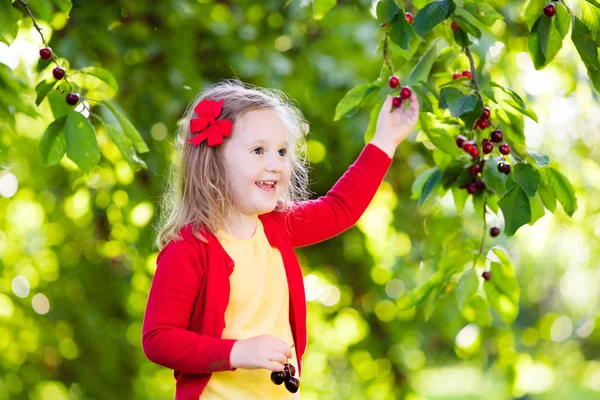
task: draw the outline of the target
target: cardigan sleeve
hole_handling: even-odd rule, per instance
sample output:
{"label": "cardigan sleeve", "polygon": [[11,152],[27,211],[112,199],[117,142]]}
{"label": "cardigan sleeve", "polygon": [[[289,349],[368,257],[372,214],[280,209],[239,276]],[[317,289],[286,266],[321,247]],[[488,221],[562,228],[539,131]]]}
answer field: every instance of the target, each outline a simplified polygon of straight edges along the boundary
{"label": "cardigan sleeve", "polygon": [[372,144],[367,144],[356,161],[349,168],[326,195],[313,200],[293,204],[285,219],[291,238],[293,247],[299,247],[317,243],[337,235],[353,226],[364,212],[374,196],[388,170],[392,160],[384,151]]}
{"label": "cardigan sleeve", "polygon": [[[142,345],[146,357],[152,362],[181,372],[197,374],[231,370],[230,357],[231,349],[237,340],[216,338],[205,335],[200,335],[187,329],[193,308],[196,301],[203,275],[203,270],[198,253],[190,243],[185,241],[168,243],[159,253],[156,272],[153,278],[143,322]],[[202,307],[202,303],[195,306]]]}

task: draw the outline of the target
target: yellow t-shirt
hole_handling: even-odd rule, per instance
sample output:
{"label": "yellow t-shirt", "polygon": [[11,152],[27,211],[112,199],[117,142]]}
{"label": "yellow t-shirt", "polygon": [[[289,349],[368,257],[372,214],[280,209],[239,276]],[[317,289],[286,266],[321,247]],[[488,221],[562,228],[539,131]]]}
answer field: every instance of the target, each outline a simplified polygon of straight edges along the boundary
{"label": "yellow t-shirt", "polygon": [[[289,321],[289,291],[284,267],[279,250],[270,245],[264,233],[262,222],[258,219],[258,226],[253,237],[246,240],[238,239],[221,231],[215,236],[236,264],[230,278],[230,298],[225,315],[226,326],[221,337],[241,340],[256,336],[267,334],[275,336],[283,340],[291,346],[294,342]],[[199,399],[206,400],[230,400],[299,399],[299,392],[292,394],[286,389],[284,384],[276,385],[270,381],[271,371],[263,369],[250,370],[239,368],[233,371],[214,372]],[[289,361],[297,368],[298,367],[294,348],[292,348],[293,358]]]}

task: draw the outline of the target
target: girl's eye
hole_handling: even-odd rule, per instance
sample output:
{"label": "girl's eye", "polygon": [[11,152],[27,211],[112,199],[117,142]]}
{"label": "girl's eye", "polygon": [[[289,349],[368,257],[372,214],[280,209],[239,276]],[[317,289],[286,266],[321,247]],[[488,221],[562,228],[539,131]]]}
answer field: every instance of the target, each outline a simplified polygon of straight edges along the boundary
{"label": "girl's eye", "polygon": [[286,156],[287,152],[287,150],[286,149],[283,149],[279,150],[279,155],[283,157]]}
{"label": "girl's eye", "polygon": [[261,155],[263,154],[263,148],[261,147],[254,149],[252,152],[256,154]]}

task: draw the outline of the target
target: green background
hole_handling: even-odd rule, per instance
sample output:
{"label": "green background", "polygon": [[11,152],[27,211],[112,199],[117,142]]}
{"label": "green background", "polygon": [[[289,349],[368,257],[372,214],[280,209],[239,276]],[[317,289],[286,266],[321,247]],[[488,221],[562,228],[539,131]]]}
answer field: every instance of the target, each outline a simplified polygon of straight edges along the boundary
{"label": "green background", "polygon": [[[293,98],[311,125],[307,151],[311,166],[311,188],[315,196],[324,194],[360,153],[374,100],[353,117],[334,121],[335,106],[350,88],[376,80],[382,70],[382,31],[374,17],[375,7],[368,1],[341,1],[321,19],[317,7],[305,2],[251,2],[139,1],[75,2],[68,18],[46,0],[28,2],[50,39],[50,47],[74,69],[93,65],[109,70],[120,84],[116,99],[142,135],[151,151],[140,156],[149,169],[133,171],[103,130],[96,129],[103,160],[86,176],[68,158],[49,168],[40,162],[36,146],[53,117],[47,101],[37,107],[40,116],[14,111],[14,125],[2,119],[2,179],[11,174],[18,179],[19,190],[9,198],[0,197],[0,399],[169,399],[175,394],[172,371],[148,362],[141,349],[141,322],[157,256],[154,225],[172,151],[176,123],[194,95],[206,85],[227,77],[282,90]],[[599,108],[597,95],[573,44],[567,40],[551,65],[537,72],[527,52],[527,28],[522,1],[489,1],[505,18],[472,47],[481,73],[516,90],[537,113],[540,124],[524,119],[528,148],[546,153],[575,186],[579,208],[571,220],[560,207],[507,240],[503,235],[486,241],[485,250],[499,244],[508,249],[521,288],[519,317],[509,326],[492,310],[492,326],[480,327],[461,314],[451,285],[430,308],[400,310],[397,299],[428,279],[442,262],[469,263],[478,250],[482,227],[470,204],[458,214],[451,197],[431,197],[422,205],[411,197],[411,184],[422,172],[435,165],[433,146],[418,130],[399,147],[385,183],[357,226],[330,241],[297,251],[305,276],[309,315],[309,344],[301,380],[302,398],[443,400],[458,399],[594,399],[600,397],[600,278],[598,244],[600,236]],[[0,62],[10,66],[22,87],[0,87],[0,96],[12,95],[35,107],[35,85],[51,75],[47,62],[39,62],[40,36],[24,18],[16,41],[9,47],[0,43]],[[433,70],[439,76],[469,68],[463,55]],[[427,1],[404,2],[404,7],[415,14]],[[577,14],[581,2],[567,2]],[[503,225],[500,216],[487,221]],[[384,88],[376,95],[381,98],[390,91]],[[415,64],[418,54],[405,65]]]}

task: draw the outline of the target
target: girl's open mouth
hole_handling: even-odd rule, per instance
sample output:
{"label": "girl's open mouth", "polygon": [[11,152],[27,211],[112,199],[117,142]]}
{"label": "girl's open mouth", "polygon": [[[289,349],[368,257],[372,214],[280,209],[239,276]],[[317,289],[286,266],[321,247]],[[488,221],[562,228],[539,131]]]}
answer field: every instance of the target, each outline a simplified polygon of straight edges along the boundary
{"label": "girl's open mouth", "polygon": [[275,191],[275,189],[276,181],[259,181],[255,184],[263,190],[270,193]]}

